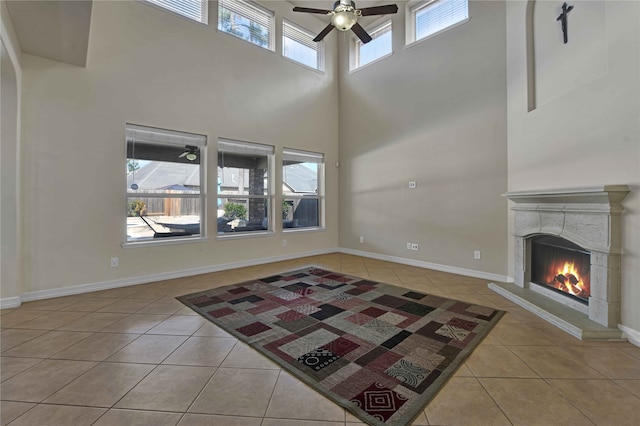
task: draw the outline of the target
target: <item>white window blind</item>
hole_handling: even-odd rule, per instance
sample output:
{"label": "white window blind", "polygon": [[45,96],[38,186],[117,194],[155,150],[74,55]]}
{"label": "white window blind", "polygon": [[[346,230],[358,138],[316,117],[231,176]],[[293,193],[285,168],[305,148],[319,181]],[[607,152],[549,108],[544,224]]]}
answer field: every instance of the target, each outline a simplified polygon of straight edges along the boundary
{"label": "white window blind", "polygon": [[408,27],[407,42],[410,43],[424,38],[444,30],[458,23],[468,20],[469,16],[468,9],[468,0],[436,0],[422,3],[411,8],[408,15],[410,20]]}
{"label": "white window blind", "polygon": [[178,14],[201,23],[206,24],[208,23],[207,8],[208,0],[145,0],[151,3]]}
{"label": "white window blind", "polygon": [[309,67],[319,70],[323,70],[324,66],[323,62],[323,44],[320,42],[313,42],[315,35],[287,21],[283,21],[283,56]]}
{"label": "white window blind", "polygon": [[301,151],[287,148],[283,148],[283,157],[285,161],[308,163],[323,164],[324,155],[321,153],[317,153],[305,151]]}
{"label": "white window blind", "polygon": [[372,40],[366,44],[356,38],[355,40],[353,53],[352,70],[365,65],[376,60],[392,53],[392,24],[390,20],[368,33],[372,36]]}
{"label": "white window blind", "polygon": [[228,33],[257,45],[271,50],[275,50],[274,36],[275,30],[275,17],[273,12],[253,2],[246,0],[219,0],[218,5],[218,30]]}
{"label": "white window blind", "polygon": [[274,146],[232,140],[228,139],[219,139],[218,144],[218,148],[219,152],[240,154],[257,155],[272,155],[274,152]]}
{"label": "white window blind", "polygon": [[141,142],[171,144],[183,146],[195,146],[202,147],[206,146],[206,136],[202,135],[164,129],[160,129],[132,124],[126,124],[126,132],[127,140]]}

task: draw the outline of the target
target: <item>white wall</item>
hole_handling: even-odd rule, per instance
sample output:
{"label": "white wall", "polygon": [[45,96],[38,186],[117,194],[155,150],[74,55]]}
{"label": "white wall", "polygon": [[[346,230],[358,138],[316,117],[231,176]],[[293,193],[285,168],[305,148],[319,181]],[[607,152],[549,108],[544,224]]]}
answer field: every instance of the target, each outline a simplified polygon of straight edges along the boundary
{"label": "white wall", "polygon": [[20,197],[20,115],[21,87],[22,75],[20,61],[20,47],[4,2],[2,1],[0,15],[1,26],[0,31],[0,63],[1,123],[0,130],[1,134],[0,155],[0,263],[0,307],[9,306],[19,303],[18,297],[21,291],[20,280],[21,245],[20,240],[21,214]]}
{"label": "white wall", "polygon": [[[283,234],[220,241],[212,231],[207,242],[122,249],[125,221],[125,122],[198,133],[208,135],[208,230],[216,230],[215,174],[217,137],[223,137],[275,145],[279,165],[283,146],[324,152],[329,165],[338,160],[337,93],[335,54],[336,37],[327,38],[326,73],[320,73],[283,59],[280,53],[273,53],[216,30],[217,4],[210,2],[210,26],[204,26],[140,2],[94,2],[87,68],[77,67],[23,54],[24,79],[23,140],[25,145],[26,243],[27,260],[25,293],[92,283],[102,283],[176,271],[195,270],[237,262],[332,249],[338,245],[337,204],[338,178],[336,169],[327,168],[326,184],[327,192],[326,231],[286,234],[287,246],[282,245]],[[310,16],[291,12],[292,5],[283,1],[263,2],[278,15],[276,52],[281,52],[281,16],[313,31],[321,31],[324,22]],[[110,268],[110,257],[120,257],[120,267]],[[277,167],[275,179],[282,173]]]}
{"label": "white wall", "polygon": [[[351,34],[340,34],[340,158],[341,162],[340,231],[340,247],[420,262],[505,276],[507,271],[507,202],[500,196],[507,190],[505,19],[505,3],[496,1],[472,1],[470,5],[470,21],[407,48],[404,44],[405,6],[401,1],[399,13],[393,16],[393,55],[351,73],[348,69],[348,41]],[[419,251],[406,251],[406,242],[419,243]],[[417,181],[417,189],[408,189],[408,181]],[[481,250],[481,260],[474,260],[474,250]],[[359,244],[359,235],[364,237],[364,244]],[[372,21],[362,18],[363,26]]]}
{"label": "white wall", "polygon": [[[556,42],[564,51],[560,57],[569,62],[584,61],[585,48],[581,45],[580,32],[572,33],[572,25],[580,29],[581,11],[585,13],[598,5],[604,14],[601,24],[593,26],[594,34],[588,36],[604,44],[606,71],[603,76],[587,79],[583,84],[544,102],[528,113],[526,32],[525,27],[527,1],[508,1],[507,6],[508,123],[509,191],[582,187],[610,184],[628,184],[632,190],[623,203],[626,211],[623,216],[622,307],[622,325],[640,332],[640,180],[640,3],[625,1],[608,1],[586,7],[583,1],[572,2],[574,9],[569,16],[569,44],[563,45],[560,34]],[[558,34],[559,24],[552,15],[551,19],[535,21],[534,32]],[[545,51],[538,51],[536,61],[545,62]],[[536,75],[536,80],[550,80],[554,75]],[[509,265],[513,271],[513,250],[510,250]],[[599,64],[603,58],[597,57],[586,61]]]}

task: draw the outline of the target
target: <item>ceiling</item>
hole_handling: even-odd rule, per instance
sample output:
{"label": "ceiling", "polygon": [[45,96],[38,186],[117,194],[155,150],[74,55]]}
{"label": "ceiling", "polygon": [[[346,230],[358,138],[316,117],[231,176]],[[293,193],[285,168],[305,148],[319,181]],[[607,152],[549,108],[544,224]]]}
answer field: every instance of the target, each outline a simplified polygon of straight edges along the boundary
{"label": "ceiling", "polygon": [[13,1],[6,2],[22,52],[39,56],[70,64],[81,66],[86,66],[92,5],[92,0],[60,1]]}

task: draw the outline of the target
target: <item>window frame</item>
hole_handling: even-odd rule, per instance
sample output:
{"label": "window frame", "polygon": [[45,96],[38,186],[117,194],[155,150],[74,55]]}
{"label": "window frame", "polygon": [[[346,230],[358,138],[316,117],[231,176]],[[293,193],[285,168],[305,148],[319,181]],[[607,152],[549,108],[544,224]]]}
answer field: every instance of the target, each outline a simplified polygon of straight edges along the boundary
{"label": "window frame", "polygon": [[198,0],[201,5],[201,15],[202,19],[198,19],[191,14],[185,13],[178,7],[172,8],[169,4],[176,3],[185,3],[185,0],[138,0],[141,2],[148,5],[163,11],[168,12],[176,16],[190,20],[204,25],[208,25],[208,19],[209,9],[207,0]]}
{"label": "window frame", "polygon": [[393,55],[393,27],[391,18],[384,18],[365,28],[367,32],[372,38],[372,42],[377,38],[379,33],[386,34],[387,32],[391,34],[391,42],[390,51],[364,64],[360,64],[360,48],[366,45],[356,36],[351,37],[350,49],[350,58],[349,62],[350,66],[350,73],[361,69]]}
{"label": "window frame", "polygon": [[[270,10],[258,3],[251,0],[218,0],[217,15],[217,22],[216,27],[218,32],[229,35],[233,37],[244,41],[250,44],[267,50],[273,52],[276,50],[276,19],[275,12]],[[223,8],[242,16],[249,21],[254,22],[249,16],[243,15],[240,9],[253,9],[248,13],[262,14],[268,21],[269,40],[268,41],[267,46],[263,46],[250,40],[248,40],[237,34],[225,30],[221,28],[221,12]],[[235,11],[230,10],[229,6],[234,5],[238,5]]]}
{"label": "window frame", "polygon": [[[285,165],[287,158],[298,158],[302,160],[305,158],[320,160],[315,163],[318,164],[317,177],[318,181],[317,184],[318,187],[315,195],[300,195],[282,194],[282,202],[280,206],[280,211],[282,219],[283,229],[283,233],[325,230],[325,201],[326,197],[325,190],[325,154],[322,153],[284,147],[282,151],[282,176],[281,187],[283,188],[285,184]],[[283,204],[288,200],[302,200],[304,199],[316,199],[318,203],[318,209],[317,213],[318,219],[318,226],[284,227]]]}
{"label": "window frame", "polygon": [[413,46],[425,40],[427,40],[451,29],[455,28],[466,23],[470,20],[469,0],[464,0],[466,3],[466,17],[439,30],[428,34],[420,38],[417,38],[417,12],[431,8],[437,4],[442,2],[457,1],[459,0],[416,0],[407,2],[405,9],[405,39],[406,41],[405,48]]}
{"label": "window frame", "polygon": [[[125,161],[133,160],[148,161],[144,159],[135,157],[135,145],[136,141],[152,145],[183,149],[187,145],[198,147],[199,184],[197,193],[190,193],[170,194],[160,191],[155,192],[151,190],[143,193],[144,197],[136,195],[136,190],[127,185],[124,192],[125,208],[125,218],[124,235],[122,247],[129,247],[197,242],[207,240],[206,223],[206,202],[207,198],[206,173],[206,158],[207,139],[206,135],[134,124],[125,123]],[[182,235],[159,238],[146,238],[134,240],[129,240],[128,227],[130,208],[130,201],[133,198],[189,199],[199,199],[199,233],[192,235]],[[133,143],[133,155],[131,159],[128,154],[129,142]],[[128,176],[130,171],[126,170]]]}
{"label": "window frame", "polygon": [[[282,50],[281,54],[283,58],[310,69],[324,73],[325,69],[325,45],[323,41],[317,42],[312,42],[316,35],[308,30],[284,18],[282,20]],[[317,67],[313,67],[285,54],[285,40],[288,39],[301,44],[306,45],[306,43],[302,43],[295,39],[287,36],[286,26],[287,26],[296,31],[309,38],[307,43],[311,44],[311,43],[315,44],[316,59]]]}
{"label": "window frame", "polygon": [[[219,159],[216,172],[216,178],[219,183],[216,186],[216,200],[233,198],[238,199],[247,199],[247,206],[251,205],[249,200],[258,200],[262,199],[267,201],[267,207],[265,211],[267,222],[267,229],[253,230],[244,231],[222,232],[216,229],[217,239],[238,238],[243,238],[273,234],[274,232],[274,214],[275,210],[274,205],[275,201],[274,178],[275,146],[220,137],[219,136],[217,144],[217,154]],[[220,159],[224,160],[224,152],[230,153],[237,152],[245,155],[252,152],[264,155],[267,160],[267,173],[265,189],[267,195],[245,194],[225,194],[221,192],[221,185],[220,172],[224,177],[224,172],[225,164]],[[221,147],[226,149],[221,151]]]}

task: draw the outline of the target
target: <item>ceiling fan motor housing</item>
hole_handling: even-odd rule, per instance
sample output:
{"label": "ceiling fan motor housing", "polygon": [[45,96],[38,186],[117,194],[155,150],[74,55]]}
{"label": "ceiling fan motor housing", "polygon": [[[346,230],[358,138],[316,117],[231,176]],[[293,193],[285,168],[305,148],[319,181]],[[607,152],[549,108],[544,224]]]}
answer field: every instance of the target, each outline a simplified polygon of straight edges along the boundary
{"label": "ceiling fan motor housing", "polygon": [[341,31],[349,31],[357,21],[357,11],[355,7],[355,2],[348,0],[339,0],[334,3],[333,15],[331,17],[331,24],[337,29]]}

